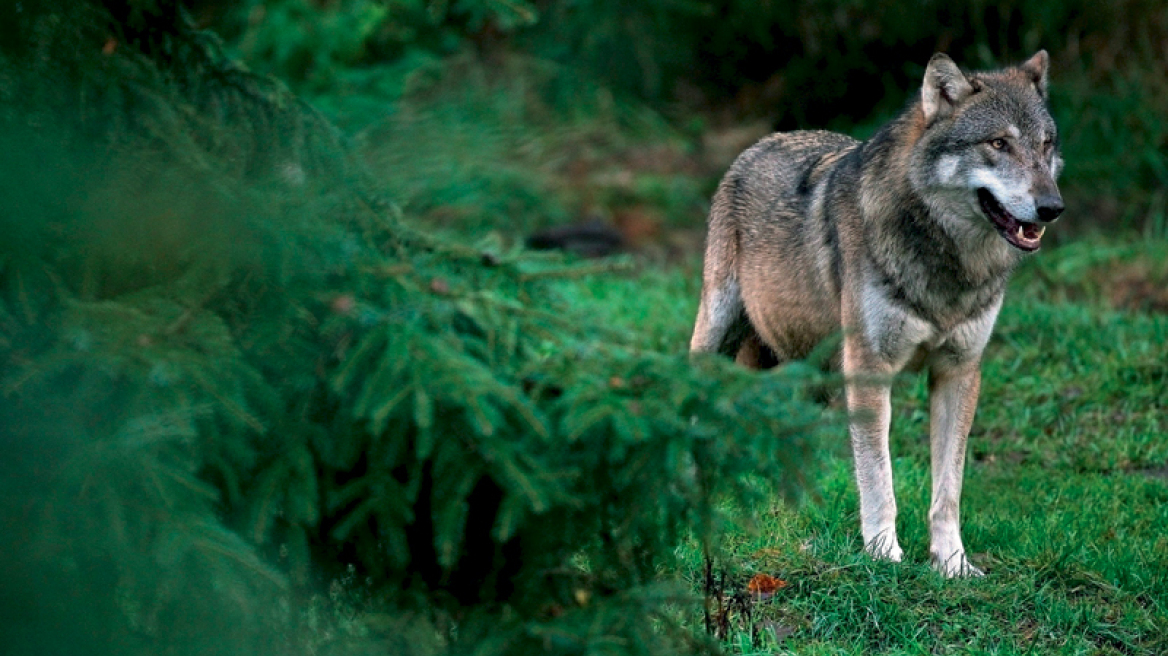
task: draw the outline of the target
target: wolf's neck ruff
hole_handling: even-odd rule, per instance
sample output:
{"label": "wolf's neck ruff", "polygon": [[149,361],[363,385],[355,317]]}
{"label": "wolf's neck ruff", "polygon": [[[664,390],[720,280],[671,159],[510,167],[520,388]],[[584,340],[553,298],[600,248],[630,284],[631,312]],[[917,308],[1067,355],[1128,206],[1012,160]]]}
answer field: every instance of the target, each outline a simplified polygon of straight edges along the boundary
{"label": "wolf's neck ruff", "polygon": [[[982,258],[971,262],[971,248],[965,248],[943,230],[922,203],[900,210],[891,220],[869,224],[873,233],[865,236],[876,246],[869,249],[871,266],[876,270],[889,299],[943,331],[982,314],[995,303],[1003,292],[1009,272],[1017,258],[1003,258],[1009,265],[988,270]],[[990,248],[1000,249],[1000,245],[994,244]]]}

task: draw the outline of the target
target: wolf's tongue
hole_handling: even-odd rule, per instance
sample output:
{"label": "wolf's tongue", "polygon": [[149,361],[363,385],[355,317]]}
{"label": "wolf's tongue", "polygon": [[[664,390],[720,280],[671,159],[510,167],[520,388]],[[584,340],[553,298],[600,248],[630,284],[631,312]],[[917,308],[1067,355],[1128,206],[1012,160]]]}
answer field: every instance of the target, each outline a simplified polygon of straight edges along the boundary
{"label": "wolf's tongue", "polygon": [[1026,223],[1021,223],[1014,229],[1014,238],[1021,242],[1037,242],[1045,232],[1045,226],[1038,226],[1034,224]]}

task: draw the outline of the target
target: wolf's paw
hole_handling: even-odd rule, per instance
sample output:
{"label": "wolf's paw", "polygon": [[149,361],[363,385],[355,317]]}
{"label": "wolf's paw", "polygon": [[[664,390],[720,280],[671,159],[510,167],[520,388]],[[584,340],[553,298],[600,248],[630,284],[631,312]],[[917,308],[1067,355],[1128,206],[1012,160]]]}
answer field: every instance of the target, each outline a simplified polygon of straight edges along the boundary
{"label": "wolf's paw", "polygon": [[984,572],[970,562],[963,551],[954,552],[946,558],[942,558],[934,551],[931,556],[932,567],[947,578],[971,578],[984,576]]}
{"label": "wolf's paw", "polygon": [[903,557],[903,551],[899,544],[895,535],[888,537],[882,534],[869,542],[865,547],[865,551],[873,558],[879,560],[885,560],[898,563],[902,561]]}

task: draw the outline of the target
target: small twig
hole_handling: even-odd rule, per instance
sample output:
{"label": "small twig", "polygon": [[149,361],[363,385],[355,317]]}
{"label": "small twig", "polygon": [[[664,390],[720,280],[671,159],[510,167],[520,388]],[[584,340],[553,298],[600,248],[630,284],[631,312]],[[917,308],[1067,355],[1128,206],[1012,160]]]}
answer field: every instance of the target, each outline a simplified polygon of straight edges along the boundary
{"label": "small twig", "polygon": [[709,634],[714,634],[711,615],[711,595],[714,594],[713,567],[712,560],[707,553],[704,556],[705,571],[704,598],[704,616],[706,632]]}
{"label": "small twig", "polygon": [[184,310],[181,315],[163,329],[162,334],[166,336],[173,336],[185,330],[190,324],[201,309],[219,293],[221,287],[216,287],[199,299],[193,304]]}

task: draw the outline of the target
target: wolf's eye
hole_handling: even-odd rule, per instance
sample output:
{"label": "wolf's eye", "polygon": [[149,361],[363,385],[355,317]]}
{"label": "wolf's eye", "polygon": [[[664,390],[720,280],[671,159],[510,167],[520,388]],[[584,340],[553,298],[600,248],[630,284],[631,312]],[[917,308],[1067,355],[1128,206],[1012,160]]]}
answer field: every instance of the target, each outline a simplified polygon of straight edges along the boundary
{"label": "wolf's eye", "polygon": [[1006,140],[1002,138],[996,138],[989,141],[989,145],[996,150],[1002,151],[1006,149],[1008,145]]}

